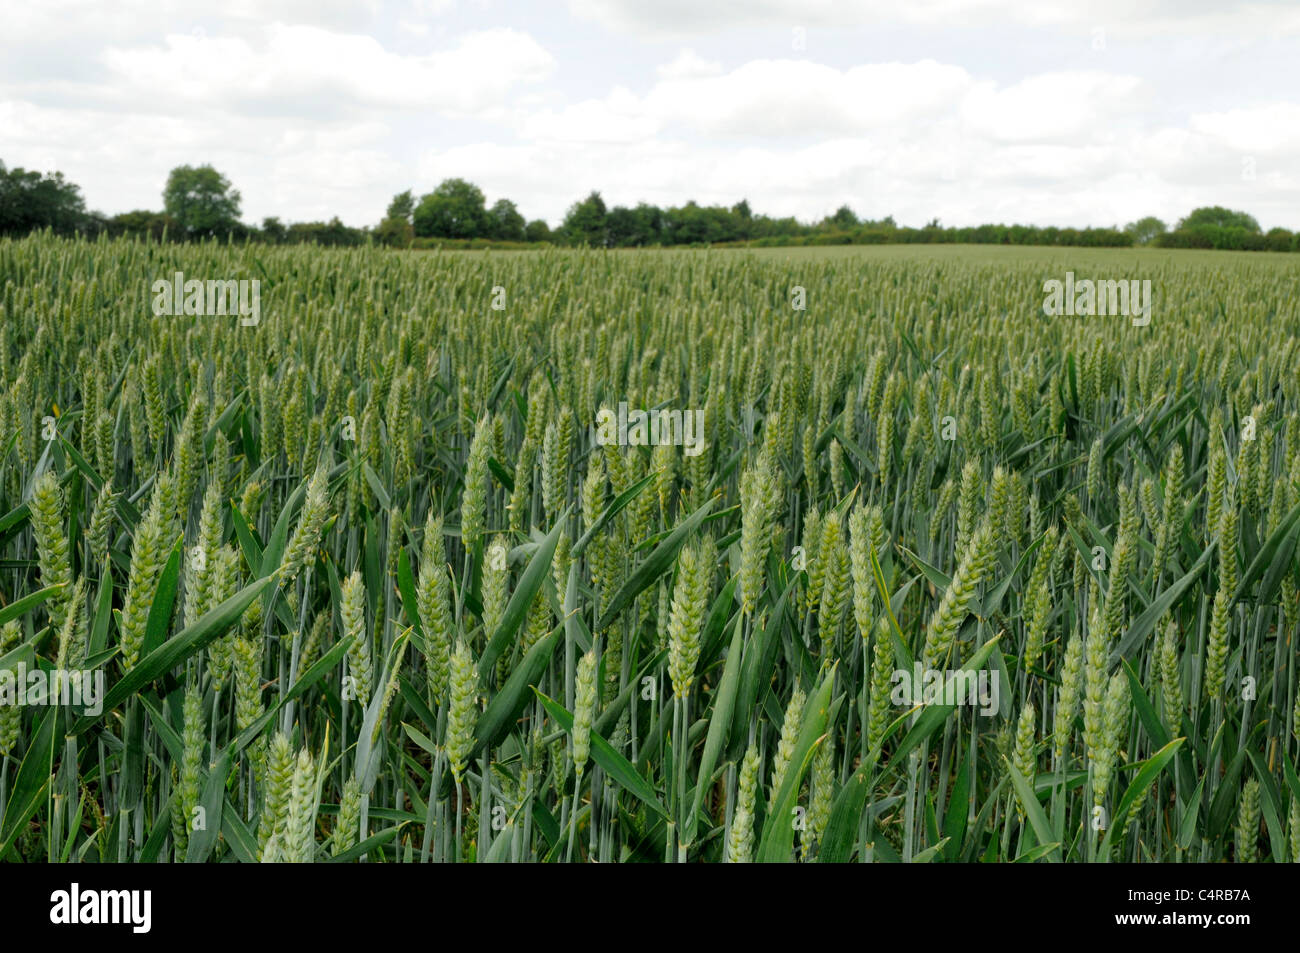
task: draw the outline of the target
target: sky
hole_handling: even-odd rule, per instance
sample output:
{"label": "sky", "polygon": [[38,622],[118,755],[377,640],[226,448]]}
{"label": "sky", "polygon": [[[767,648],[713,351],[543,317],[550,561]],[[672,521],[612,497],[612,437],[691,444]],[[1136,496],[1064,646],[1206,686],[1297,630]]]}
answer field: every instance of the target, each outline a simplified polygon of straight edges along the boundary
{"label": "sky", "polygon": [[81,186],[88,207],[106,213],[159,207],[169,169],[211,162],[241,191],[243,220],[313,221],[338,216],[350,226],[375,225],[396,192],[430,192],[444,177],[467,177],[492,201],[507,196],[527,218],[559,224],[568,206],[595,189],[609,204],[733,204],[745,197],[756,212],[813,221],[847,203],[859,216],[910,225],[1004,223],[1110,227],[1155,214],[1171,224],[1196,206],[1218,204],[1251,212],[1264,227],[1300,228],[1300,0],[533,0],[0,0],[0,162],[63,174]]}

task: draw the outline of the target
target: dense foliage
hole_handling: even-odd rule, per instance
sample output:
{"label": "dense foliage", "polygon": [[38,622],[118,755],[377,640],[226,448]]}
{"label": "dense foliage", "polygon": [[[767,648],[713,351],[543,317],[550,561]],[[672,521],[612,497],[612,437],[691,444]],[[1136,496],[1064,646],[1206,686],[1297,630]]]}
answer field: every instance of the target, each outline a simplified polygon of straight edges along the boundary
{"label": "dense foliage", "polygon": [[1121,228],[1071,228],[992,224],[949,228],[934,220],[920,228],[899,226],[890,215],[878,220],[861,219],[846,205],[816,223],[755,214],[745,199],[731,206],[702,206],[693,201],[666,209],[647,203],[609,208],[595,190],[571,206],[555,231],[542,219],[527,221],[513,201],[501,197],[489,207],[482,189],[462,178],[450,178],[418,199],[410,189],[393,197],[382,220],[372,229],[346,226],[337,216],[328,221],[284,224],[278,217],[266,217],[259,228],[239,221],[240,195],[223,175],[210,166],[174,168],[164,191],[165,212],[139,210],[108,216],[86,211],[78,188],[57,174],[46,176],[16,168],[6,174],[0,163],[0,235],[18,236],[46,227],[58,234],[132,236],[181,241],[211,237],[276,244],[315,244],[328,247],[355,247],[369,243],[402,248],[523,248],[544,243],[591,248],[915,244],[978,244],[1109,247],[1155,244],[1162,247],[1237,250],[1297,251],[1297,235],[1281,227],[1263,234],[1252,216],[1216,206],[1194,210],[1171,231],[1158,219],[1149,216]]}
{"label": "dense foliage", "polygon": [[[593,251],[478,255],[70,241],[44,235],[0,244],[0,671],[78,669],[105,674],[103,707],[0,705],[0,858],[107,860],[1010,860],[1275,861],[1300,859],[1297,537],[1300,532],[1300,278],[1284,261],[1125,251],[904,249],[618,255]],[[1066,273],[1152,280],[1157,307],[1145,328],[1122,317],[1044,318],[1042,286]],[[152,315],[151,284],[179,270],[188,278],[261,280],[261,319]],[[598,411],[620,406],[700,411],[704,449],[596,443]],[[987,706],[895,699],[896,673],[971,669],[997,688]]]}

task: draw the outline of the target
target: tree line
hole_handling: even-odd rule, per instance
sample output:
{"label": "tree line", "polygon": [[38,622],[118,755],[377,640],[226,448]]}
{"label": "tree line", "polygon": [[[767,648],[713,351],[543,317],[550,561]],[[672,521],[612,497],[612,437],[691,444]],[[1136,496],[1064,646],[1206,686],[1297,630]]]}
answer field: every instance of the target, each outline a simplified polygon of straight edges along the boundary
{"label": "tree line", "polygon": [[459,247],[530,247],[545,244],[612,248],[659,247],[941,243],[1115,247],[1141,246],[1243,250],[1300,251],[1300,236],[1282,227],[1264,232],[1252,215],[1218,206],[1198,208],[1170,228],[1156,217],[1145,217],[1122,228],[1068,228],[994,224],[966,227],[943,227],[936,218],[921,228],[898,225],[890,215],[876,220],[860,218],[847,204],[816,223],[755,213],[745,199],[731,205],[701,205],[693,201],[666,209],[649,203],[609,208],[597,190],[571,205],[557,229],[541,219],[527,220],[513,201],[502,197],[489,206],[481,188],[462,178],[447,178],[430,192],[417,197],[412,189],[394,196],[377,226],[360,228],[344,225],[337,216],[326,222],[283,223],[278,217],[265,217],[259,227],[241,221],[241,195],[231,182],[211,165],[181,166],[171,170],[164,188],[162,211],[138,210],[108,216],[87,209],[79,187],[57,172],[46,174],[20,168],[8,169],[0,160],[0,235],[15,236],[46,228],[63,235],[128,235],[175,241],[215,239],[283,244],[312,243],[329,246],[355,246],[371,243],[400,248]]}

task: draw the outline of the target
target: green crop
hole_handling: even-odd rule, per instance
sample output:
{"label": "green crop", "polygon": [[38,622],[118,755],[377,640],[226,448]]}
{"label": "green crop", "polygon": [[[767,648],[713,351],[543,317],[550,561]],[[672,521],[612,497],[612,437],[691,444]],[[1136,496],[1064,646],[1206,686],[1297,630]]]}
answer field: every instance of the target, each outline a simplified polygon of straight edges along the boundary
{"label": "green crop", "polygon": [[[69,241],[38,234],[0,247],[0,860],[98,861],[642,862],[1283,861],[1300,857],[1300,674],[1295,636],[1300,618],[1300,275],[1281,257],[1189,252],[931,248],[723,251],[441,253]],[[1070,271],[1151,280],[1152,318],[1044,316],[1043,284]],[[259,323],[228,315],[153,316],[150,284],[174,274],[261,283]],[[49,698],[19,688],[19,672],[53,686]]]}

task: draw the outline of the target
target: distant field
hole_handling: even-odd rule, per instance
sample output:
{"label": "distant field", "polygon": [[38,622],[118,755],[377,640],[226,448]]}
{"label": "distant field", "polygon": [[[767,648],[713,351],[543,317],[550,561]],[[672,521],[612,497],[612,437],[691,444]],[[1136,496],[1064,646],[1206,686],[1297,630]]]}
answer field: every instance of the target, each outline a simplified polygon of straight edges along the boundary
{"label": "distant field", "polygon": [[[725,250],[420,253],[62,241],[0,241],[0,623],[0,681],[0,858],[29,860],[748,861],[1300,861],[1300,699],[1296,636],[1300,619],[1300,263],[1285,254],[978,246],[853,246]],[[1045,315],[1045,281],[1067,282],[1150,282],[1146,314]],[[248,282],[244,315],[185,314],[186,288],[156,290],[180,271],[186,280]],[[46,680],[74,670],[108,692],[57,705],[17,691],[17,673]]]}
{"label": "distant field", "polygon": [[1237,252],[1147,248],[1096,248],[978,244],[962,245],[897,245],[872,245],[738,249],[761,257],[796,262],[808,258],[860,258],[864,260],[895,261],[957,260],[993,264],[1023,262],[1068,262],[1083,261],[1104,264],[1115,263],[1141,265],[1148,262],[1180,262],[1199,266],[1208,263],[1226,266],[1233,263],[1257,264],[1269,267],[1300,269],[1291,253]]}
{"label": "distant field", "polygon": [[[607,254],[615,257],[652,258],[665,256],[750,257],[763,261],[791,264],[825,261],[960,263],[995,266],[1039,265],[1063,270],[1078,267],[1122,269],[1125,276],[1135,275],[1143,269],[1167,265],[1197,269],[1206,268],[1261,273],[1277,271],[1289,274],[1300,272],[1300,262],[1290,253],[1218,251],[1187,249],[1132,248],[1099,248],[973,244],[892,244],[880,245],[797,246],[762,248],[635,248],[610,250]],[[527,250],[451,250],[411,252],[418,255],[451,254],[485,258],[527,256],[541,254],[580,254],[576,251],[531,249]]]}

